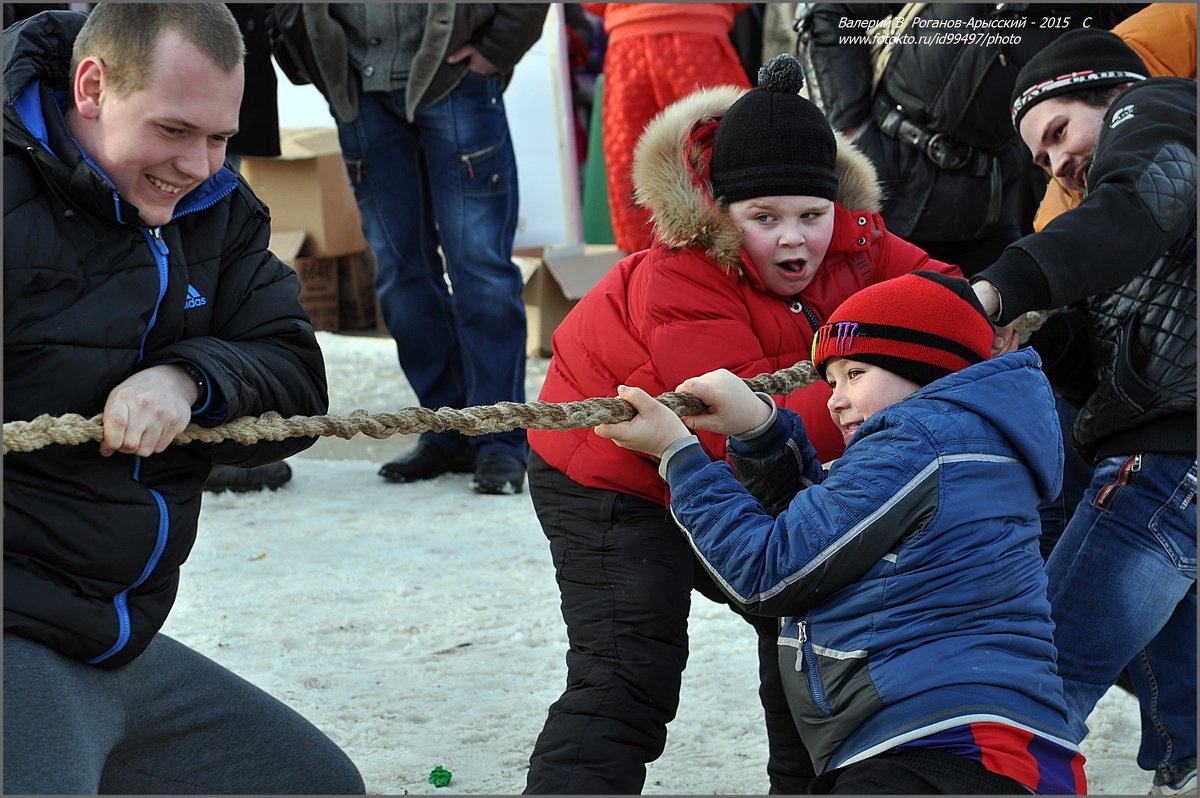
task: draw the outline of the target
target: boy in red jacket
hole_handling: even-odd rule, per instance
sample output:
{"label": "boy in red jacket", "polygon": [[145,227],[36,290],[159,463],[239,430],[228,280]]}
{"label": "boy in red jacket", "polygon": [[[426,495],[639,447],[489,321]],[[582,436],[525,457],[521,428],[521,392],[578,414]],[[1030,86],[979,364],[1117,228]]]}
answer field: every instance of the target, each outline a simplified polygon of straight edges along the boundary
{"label": "boy in red jacket", "polygon": [[[961,272],[888,233],[881,219],[874,171],[864,156],[836,137],[819,108],[797,94],[804,80],[798,62],[780,55],[760,71],[759,88],[748,91],[730,87],[702,90],[667,108],[647,126],[633,157],[637,200],[652,212],[656,243],[620,261],[569,314],[553,336],[553,359],[539,399],[559,403],[615,394],[618,385],[637,386],[656,396],[698,373],[724,368],[746,378],[807,360],[814,333],[842,301],[863,287],[921,268],[959,276]],[[668,516],[666,492],[653,460],[582,429],[565,432],[530,431],[529,487],[540,522],[550,542],[569,639],[567,689],[553,705],[531,756],[526,793],[640,793],[647,764],[664,749],[667,723],[675,716],[687,653],[687,620],[693,586],[716,601],[728,601],[703,571]],[[777,620],[747,617],[759,634],[760,686],[771,750],[768,771],[773,792],[803,793],[814,774],[787,707],[776,664]],[[800,414],[822,461],[839,457],[844,445],[825,408],[830,389],[817,383],[779,401]],[[725,458],[725,437],[703,432],[700,441],[713,459]]]}

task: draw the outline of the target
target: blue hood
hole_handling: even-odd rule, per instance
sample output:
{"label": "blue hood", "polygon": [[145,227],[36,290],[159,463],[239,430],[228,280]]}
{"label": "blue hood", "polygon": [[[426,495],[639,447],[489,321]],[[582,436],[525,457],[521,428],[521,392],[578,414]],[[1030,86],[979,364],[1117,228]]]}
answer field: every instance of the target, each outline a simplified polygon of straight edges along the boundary
{"label": "blue hood", "polygon": [[1052,499],[1061,489],[1064,460],[1063,440],[1054,395],[1041,367],[1041,359],[1034,349],[1026,348],[972,366],[933,382],[913,394],[910,399],[922,398],[954,403],[982,417],[995,426],[1017,451],[1036,475],[1043,500]]}

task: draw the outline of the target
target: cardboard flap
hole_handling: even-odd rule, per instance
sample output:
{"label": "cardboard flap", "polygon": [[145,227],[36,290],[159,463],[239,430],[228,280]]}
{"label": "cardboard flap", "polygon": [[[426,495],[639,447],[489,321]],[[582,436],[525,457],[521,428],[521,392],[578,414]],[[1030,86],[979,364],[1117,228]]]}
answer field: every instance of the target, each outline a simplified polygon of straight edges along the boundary
{"label": "cardboard flap", "polygon": [[284,160],[296,160],[320,157],[324,155],[341,153],[337,129],[333,127],[314,127],[310,128],[282,129],[280,133],[280,158]]}
{"label": "cardboard flap", "polygon": [[286,263],[294,266],[296,258],[300,255],[305,243],[307,236],[306,232],[302,230],[272,230],[269,242],[269,247],[272,253]]}
{"label": "cardboard flap", "polygon": [[569,300],[579,300],[618,262],[628,254],[613,245],[589,245],[577,244],[560,247],[551,247],[546,249],[543,258],[544,264],[559,286],[564,297]]}
{"label": "cardboard flap", "polygon": [[523,282],[527,284],[541,265],[541,258],[536,258],[517,255],[513,254],[512,259],[521,271]]}

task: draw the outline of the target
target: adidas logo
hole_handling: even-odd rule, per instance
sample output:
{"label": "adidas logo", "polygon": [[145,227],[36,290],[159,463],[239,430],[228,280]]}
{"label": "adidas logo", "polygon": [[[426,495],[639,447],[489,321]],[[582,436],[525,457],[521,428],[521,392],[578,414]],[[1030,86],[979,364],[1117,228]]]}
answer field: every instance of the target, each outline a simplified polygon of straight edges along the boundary
{"label": "adidas logo", "polygon": [[207,299],[193,286],[190,283],[187,288],[187,298],[184,304],[184,309],[190,309],[202,306],[207,303]]}

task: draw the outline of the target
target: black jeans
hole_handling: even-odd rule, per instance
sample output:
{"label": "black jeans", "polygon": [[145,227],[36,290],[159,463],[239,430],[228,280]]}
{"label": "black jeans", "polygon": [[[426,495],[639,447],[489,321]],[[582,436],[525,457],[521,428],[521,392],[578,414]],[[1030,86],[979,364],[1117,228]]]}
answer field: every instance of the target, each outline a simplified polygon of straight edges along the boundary
{"label": "black jeans", "polygon": [[[676,715],[683,669],[688,657],[687,623],[692,588],[721,603],[729,603],[702,568],[663,505],[623,493],[583,487],[531,454],[528,475],[534,506],[551,548],[569,638],[567,688],[551,707],[530,759],[526,794],[640,794],[645,778],[645,764],[660,756],[665,746],[667,725]],[[792,720],[782,688],[777,655],[777,618],[743,616],[759,632],[760,690],[770,746],[768,773],[772,792],[804,793],[813,774],[811,762]]]}
{"label": "black jeans", "polygon": [[927,795],[967,795],[972,794],[1015,795],[1032,794],[1031,790],[1013,779],[991,772],[975,760],[932,749],[906,749],[895,753],[873,757],[821,775],[810,784],[809,794],[873,795],[886,794]]}

